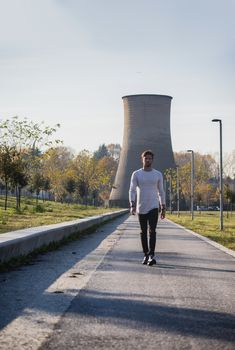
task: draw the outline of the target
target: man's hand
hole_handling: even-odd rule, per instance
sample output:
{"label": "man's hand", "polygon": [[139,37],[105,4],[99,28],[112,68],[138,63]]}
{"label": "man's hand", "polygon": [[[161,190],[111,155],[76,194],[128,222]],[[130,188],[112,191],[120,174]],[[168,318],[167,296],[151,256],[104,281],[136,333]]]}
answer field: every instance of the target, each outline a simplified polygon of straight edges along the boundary
{"label": "man's hand", "polygon": [[136,206],[134,202],[132,202],[130,207],[130,211],[131,215],[135,215],[136,213]]}
{"label": "man's hand", "polygon": [[131,207],[130,210],[131,215],[135,215],[136,213],[136,208],[135,207]]}
{"label": "man's hand", "polygon": [[165,217],[165,213],[166,209],[165,210],[165,205],[161,205],[160,219],[161,217],[162,221]]}

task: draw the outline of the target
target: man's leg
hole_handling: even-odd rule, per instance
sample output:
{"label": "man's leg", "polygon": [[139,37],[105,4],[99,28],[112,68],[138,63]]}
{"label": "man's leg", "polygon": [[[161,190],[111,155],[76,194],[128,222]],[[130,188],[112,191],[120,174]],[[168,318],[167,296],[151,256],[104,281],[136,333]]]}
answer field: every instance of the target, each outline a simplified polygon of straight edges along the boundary
{"label": "man's leg", "polygon": [[147,256],[148,254],[148,248],[147,231],[148,226],[147,223],[147,214],[139,214],[138,216],[141,230],[140,234],[141,238],[141,242],[144,254]]}
{"label": "man's leg", "polygon": [[154,209],[153,209],[148,213],[149,231],[149,242],[150,252],[150,256],[153,257],[155,252],[156,238],[156,228],[158,220],[158,209],[156,208]]}

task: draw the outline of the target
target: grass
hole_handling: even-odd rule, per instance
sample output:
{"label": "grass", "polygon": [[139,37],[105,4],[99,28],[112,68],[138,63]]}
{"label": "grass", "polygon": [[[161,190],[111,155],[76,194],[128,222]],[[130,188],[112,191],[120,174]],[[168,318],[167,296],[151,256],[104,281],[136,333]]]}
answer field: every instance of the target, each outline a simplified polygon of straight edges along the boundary
{"label": "grass", "polygon": [[45,201],[39,200],[38,205],[36,205],[36,200],[24,197],[22,199],[20,211],[15,209],[15,197],[9,197],[8,204],[8,209],[4,211],[4,197],[0,195],[0,234],[25,228],[40,226],[64,222],[91,216],[97,215],[116,210],[115,208],[106,208],[74,204],[58,203],[50,201]]}
{"label": "grass", "polygon": [[172,214],[168,213],[167,218],[191,230],[211,239],[228,248],[235,250],[235,213],[229,213],[229,218],[224,212],[224,230],[220,232],[220,221],[219,212],[200,212],[202,213],[195,212],[194,220],[191,219],[191,214],[187,212],[181,212],[179,217],[174,213]]}

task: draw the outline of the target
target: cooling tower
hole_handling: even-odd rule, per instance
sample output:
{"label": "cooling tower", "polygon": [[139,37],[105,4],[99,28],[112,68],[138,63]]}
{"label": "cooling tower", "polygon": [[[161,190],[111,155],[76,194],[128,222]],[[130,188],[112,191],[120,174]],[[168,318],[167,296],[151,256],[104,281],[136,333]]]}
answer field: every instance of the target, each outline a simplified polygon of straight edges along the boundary
{"label": "cooling tower", "polygon": [[142,94],[140,95],[131,95],[123,97],[124,109],[124,126],[123,143],[118,167],[114,184],[111,193],[109,203],[111,207],[116,206],[125,208],[129,206],[128,194],[131,175],[133,171],[142,168],[141,155],[144,150],[151,149],[154,154],[154,160],[153,167],[158,170],[164,173],[165,169],[175,167],[171,141],[170,122],[170,109],[172,96],[158,95]]}

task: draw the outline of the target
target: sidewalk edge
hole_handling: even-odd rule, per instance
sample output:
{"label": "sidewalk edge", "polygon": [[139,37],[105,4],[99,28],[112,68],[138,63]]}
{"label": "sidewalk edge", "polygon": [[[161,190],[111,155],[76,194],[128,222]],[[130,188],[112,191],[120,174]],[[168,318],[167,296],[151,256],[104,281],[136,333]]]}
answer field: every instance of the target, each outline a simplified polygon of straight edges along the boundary
{"label": "sidewalk edge", "polygon": [[201,239],[220,250],[234,257],[235,259],[235,251],[234,251],[231,249],[227,248],[220,244],[212,240],[207,237],[203,236],[198,233],[195,232],[179,224],[178,224],[171,220],[167,218],[166,220],[181,228],[182,228],[186,231]]}

